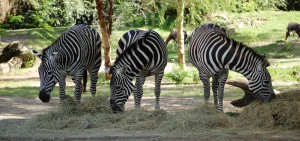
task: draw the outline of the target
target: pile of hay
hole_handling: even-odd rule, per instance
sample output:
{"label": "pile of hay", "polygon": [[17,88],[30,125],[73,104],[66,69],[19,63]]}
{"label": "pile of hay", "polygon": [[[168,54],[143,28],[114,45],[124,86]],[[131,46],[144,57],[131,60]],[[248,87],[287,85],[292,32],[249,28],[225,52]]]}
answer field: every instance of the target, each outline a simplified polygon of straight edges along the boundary
{"label": "pile of hay", "polygon": [[254,102],[249,105],[246,107],[244,109],[238,117],[236,122],[235,120],[235,122],[238,126],[243,127],[252,127],[271,128],[278,127],[286,129],[300,129],[300,94],[297,89],[296,91],[285,92],[281,94],[276,96],[276,99],[272,100],[270,103],[266,103]]}
{"label": "pile of hay", "polygon": [[97,96],[95,97],[91,97],[83,101],[81,107],[78,109],[75,101],[70,97],[66,97],[65,101],[62,104],[61,108],[56,109],[48,113],[36,116],[27,123],[27,127],[34,129],[45,129],[49,130],[66,129],[86,129],[93,128],[108,129],[131,130],[152,130],[175,131],[196,131],[205,128],[211,128],[228,127],[232,126],[232,122],[230,121],[230,117],[216,110],[212,104],[199,105],[193,109],[181,111],[174,113],[168,113],[164,110],[146,110],[142,109],[128,110],[122,113],[112,113],[109,107],[108,96]]}
{"label": "pile of hay", "polygon": [[185,110],[172,113],[169,114],[167,120],[166,120],[160,125],[160,129],[168,131],[179,131],[177,132],[184,131],[198,131],[202,129],[224,128],[227,128],[232,127],[233,123],[230,116],[227,115],[217,110],[213,105],[214,104],[206,103],[205,104],[201,104],[197,105],[192,109]]}
{"label": "pile of hay", "polygon": [[286,129],[300,129],[300,95],[295,91],[291,92],[288,92],[278,95],[276,99],[269,103],[264,103],[254,102],[249,105],[237,116],[233,117],[218,111],[212,104],[208,103],[198,105],[191,109],[179,111],[173,113],[169,113],[164,110],[145,110],[141,108],[133,110],[127,110],[121,113],[112,113],[109,106],[108,96],[102,96],[90,97],[84,100],[80,108],[77,108],[77,104],[73,99],[69,97],[62,103],[62,107],[54,110],[48,113],[36,116],[28,122],[27,127],[31,127],[31,129],[44,129],[48,130],[67,129],[87,129],[91,128],[115,130],[150,130],[172,132],[190,132],[209,129],[232,128],[271,128],[278,127]]}
{"label": "pile of hay", "polygon": [[114,114],[111,110],[109,106],[108,96],[100,96],[90,97],[84,100],[80,108],[77,108],[77,105],[73,98],[67,96],[63,102],[61,107],[50,112],[45,114],[38,115],[29,121],[26,125],[32,129],[44,129],[51,130],[75,128],[78,129],[99,128],[106,129],[127,129],[138,130],[142,129],[145,130],[157,128],[159,123],[165,119],[167,115],[167,112],[163,110],[159,110],[149,111],[141,109],[133,110],[126,111],[122,113],[118,113]]}

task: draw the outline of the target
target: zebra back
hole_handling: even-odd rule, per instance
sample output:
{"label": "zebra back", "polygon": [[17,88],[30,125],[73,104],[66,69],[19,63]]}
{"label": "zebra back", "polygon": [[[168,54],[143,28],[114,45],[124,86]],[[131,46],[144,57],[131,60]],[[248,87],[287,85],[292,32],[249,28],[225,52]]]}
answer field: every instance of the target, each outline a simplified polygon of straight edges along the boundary
{"label": "zebra back", "polygon": [[[142,70],[149,71],[149,75],[156,72],[158,70],[164,69],[166,65],[167,59],[167,52],[165,44],[162,38],[157,32],[151,30],[147,31],[141,31],[135,39],[132,39],[136,41],[131,44],[126,48],[127,47],[121,47],[119,48],[124,48],[122,53],[121,53],[115,61],[113,68],[117,69],[125,65],[131,66],[129,67],[134,69],[131,70],[137,74],[137,73]],[[128,57],[130,56],[131,58]]]}
{"label": "zebra back", "polygon": [[147,31],[141,30],[131,30],[129,31],[124,34],[123,35],[118,42],[118,45],[116,51],[117,56],[116,57],[120,56],[120,55],[123,51],[134,43],[141,38],[143,38],[143,37]]}

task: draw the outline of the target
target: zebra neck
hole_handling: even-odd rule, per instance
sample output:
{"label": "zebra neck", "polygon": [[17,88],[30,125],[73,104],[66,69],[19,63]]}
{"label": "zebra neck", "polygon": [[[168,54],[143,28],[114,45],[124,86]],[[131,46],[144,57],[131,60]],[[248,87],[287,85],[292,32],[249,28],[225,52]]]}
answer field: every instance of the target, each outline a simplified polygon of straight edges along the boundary
{"label": "zebra neck", "polygon": [[257,69],[261,63],[262,62],[257,59],[253,59],[251,60],[245,59],[243,60],[239,63],[235,64],[234,67],[228,68],[231,70],[237,72],[241,74],[247,78],[249,80],[253,79],[253,75],[255,75],[255,74],[257,70]]}
{"label": "zebra neck", "polygon": [[57,43],[54,44],[48,47],[43,50],[43,54],[50,54],[57,51],[59,49],[59,45],[58,47]]}
{"label": "zebra neck", "polygon": [[114,65],[114,69],[117,70],[124,69],[124,67],[126,67],[126,71],[124,73],[128,78],[132,79],[140,72],[132,66],[133,65],[127,64],[119,63]]}

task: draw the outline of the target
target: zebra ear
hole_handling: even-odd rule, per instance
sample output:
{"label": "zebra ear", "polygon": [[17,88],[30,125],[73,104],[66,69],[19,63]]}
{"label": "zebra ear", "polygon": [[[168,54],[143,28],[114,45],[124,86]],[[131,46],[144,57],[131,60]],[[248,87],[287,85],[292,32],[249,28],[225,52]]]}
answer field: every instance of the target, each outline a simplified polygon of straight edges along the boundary
{"label": "zebra ear", "polygon": [[260,63],[259,70],[262,70],[267,67],[270,66],[270,65],[267,59],[265,58],[261,64]]}
{"label": "zebra ear", "polygon": [[50,59],[52,62],[56,60],[58,53],[59,52],[53,52],[50,57]]}
{"label": "zebra ear", "polygon": [[266,67],[270,66],[270,64],[268,60],[266,59],[268,58],[264,58],[263,66]]}
{"label": "zebra ear", "polygon": [[125,64],[124,66],[116,70],[117,73],[121,75],[123,75],[127,70],[127,66]]}
{"label": "zebra ear", "polygon": [[34,50],[32,50],[33,54],[40,59],[42,59],[42,54]]}
{"label": "zebra ear", "polygon": [[105,67],[104,69],[105,73],[110,74],[113,72],[111,71],[112,69],[108,67]]}

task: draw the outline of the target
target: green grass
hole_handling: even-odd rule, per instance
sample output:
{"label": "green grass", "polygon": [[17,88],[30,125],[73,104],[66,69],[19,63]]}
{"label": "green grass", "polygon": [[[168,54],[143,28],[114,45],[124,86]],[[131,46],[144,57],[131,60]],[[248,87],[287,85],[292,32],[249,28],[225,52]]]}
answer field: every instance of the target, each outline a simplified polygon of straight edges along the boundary
{"label": "green grass", "polygon": [[[247,25],[241,28],[236,28],[230,35],[230,37],[247,44],[260,54],[265,54],[271,63],[271,66],[268,68],[274,82],[292,82],[294,83],[299,81],[299,76],[291,74],[294,72],[298,73],[298,64],[300,56],[300,46],[294,41],[299,38],[296,36],[290,36],[287,42],[284,41],[286,28],[289,22],[295,22],[300,21],[300,17],[298,16],[300,12],[265,11],[263,12],[256,12],[237,14],[228,14],[229,19],[228,24],[228,28],[231,25],[237,25],[239,21],[252,21],[253,25]],[[1,40],[9,42],[16,40],[20,40],[22,44],[33,46],[34,49],[41,50],[49,45],[69,27],[57,27],[50,31],[46,29],[36,28],[38,29],[33,29],[11,30],[7,33],[1,36]],[[33,81],[29,80],[25,82],[4,82],[0,84],[1,89],[0,96],[18,96],[33,97],[38,95],[39,88],[37,86]],[[162,96],[198,96],[202,93],[202,83],[198,82],[199,87],[189,87],[185,88],[186,85],[178,85],[169,88],[167,87],[162,88]],[[120,30],[113,30],[111,37],[111,58],[115,60],[116,54],[116,49],[118,41],[124,33],[132,29],[142,29],[146,30],[151,29],[157,31],[165,40],[171,31],[152,27],[146,27],[136,28],[134,27]],[[171,40],[168,45],[168,62],[177,62],[177,48]],[[99,93],[109,93],[109,88],[108,83],[101,75],[98,85]],[[230,72],[228,80],[233,80],[241,78],[246,79],[241,75],[234,72]],[[153,88],[145,88],[145,96],[154,96],[153,92]],[[185,58],[186,62],[189,62],[188,55],[188,47],[185,47]],[[67,93],[73,96],[73,87],[67,87]],[[23,72],[23,70],[19,70],[15,72],[7,74],[8,75],[13,76]],[[185,29],[191,32],[197,25],[195,26],[187,26]],[[183,84],[192,82],[192,78],[185,78]],[[289,59],[287,60],[272,61],[272,58],[278,59],[279,58]],[[58,90],[54,88],[53,96],[58,96]],[[233,95],[235,95],[241,92],[233,92]],[[99,30],[97,25],[93,27]],[[165,81],[170,82],[170,79]]]}
{"label": "green grass", "polygon": [[295,22],[300,21],[299,12],[297,11],[284,12],[282,11],[264,11],[260,12],[254,12],[238,14],[231,14],[230,17],[237,19],[246,19],[251,21],[252,19],[253,26],[246,26],[242,28],[237,29],[235,34],[231,37],[243,42],[245,42],[241,33],[249,33],[256,34],[256,36],[259,40],[261,42],[274,42],[285,39],[285,34],[287,26],[289,22]]}

